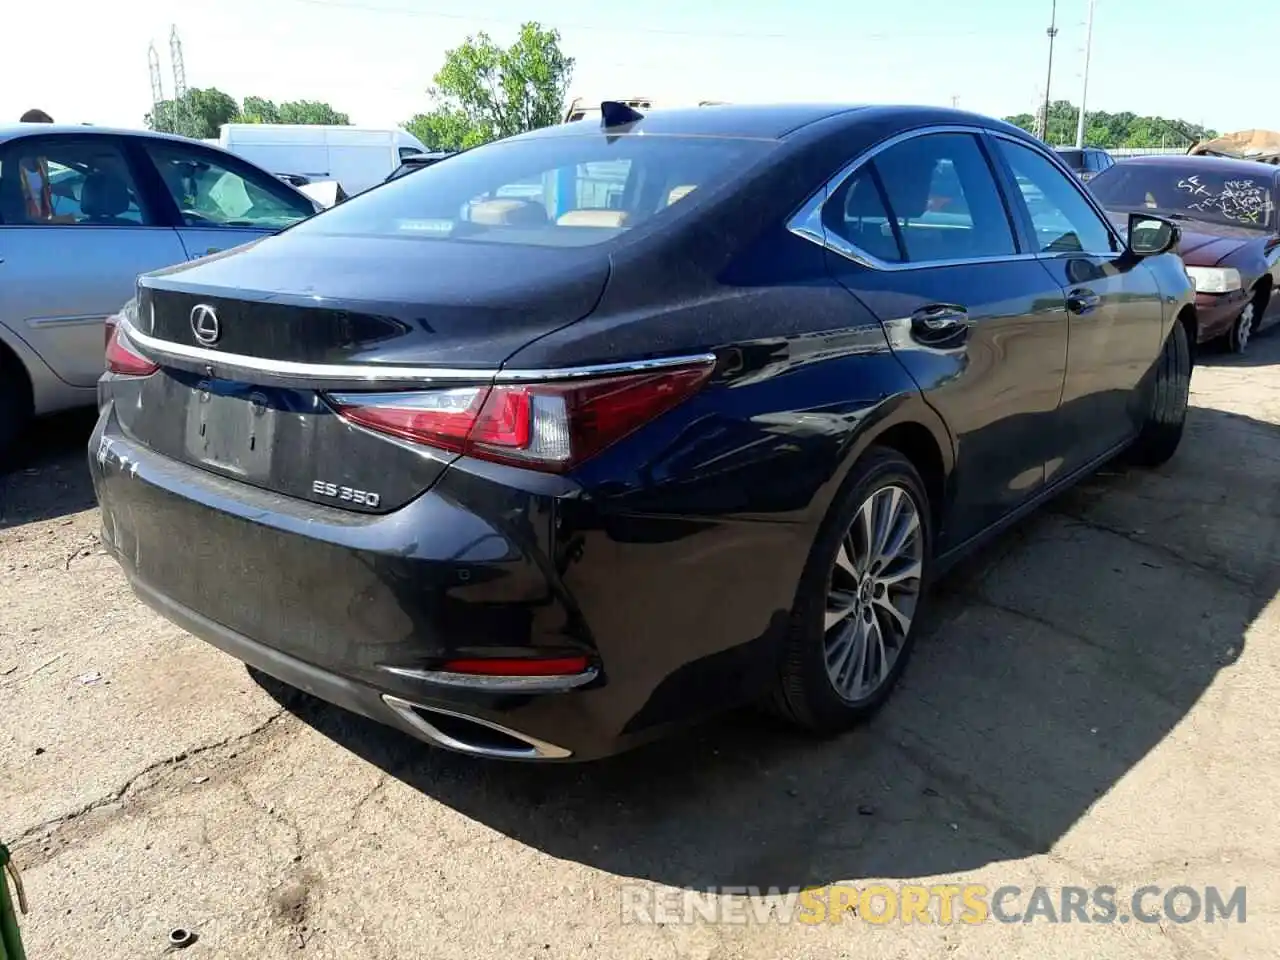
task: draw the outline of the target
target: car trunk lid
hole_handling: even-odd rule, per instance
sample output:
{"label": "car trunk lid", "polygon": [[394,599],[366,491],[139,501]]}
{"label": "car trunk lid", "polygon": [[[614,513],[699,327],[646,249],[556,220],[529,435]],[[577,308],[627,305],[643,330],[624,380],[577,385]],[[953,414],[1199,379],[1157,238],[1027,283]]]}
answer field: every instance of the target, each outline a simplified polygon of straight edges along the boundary
{"label": "car trunk lid", "polygon": [[125,433],[160,454],[288,496],[362,512],[387,512],[429,489],[456,454],[377,434],[339,417],[326,395],[331,390],[375,392],[464,388],[488,385],[507,357],[530,342],[591,312],[608,276],[608,258],[600,252],[396,239],[291,238],[287,234],[222,255],[142,278],[136,315],[122,331],[138,350],[161,365],[153,376],[114,384],[117,416]]}

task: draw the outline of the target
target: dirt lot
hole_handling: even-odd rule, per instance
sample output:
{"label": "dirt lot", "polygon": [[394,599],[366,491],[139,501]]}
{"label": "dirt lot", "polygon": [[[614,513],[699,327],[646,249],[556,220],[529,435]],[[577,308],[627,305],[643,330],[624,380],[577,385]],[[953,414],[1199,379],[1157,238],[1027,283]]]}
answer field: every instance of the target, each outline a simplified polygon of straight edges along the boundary
{"label": "dirt lot", "polygon": [[[942,584],[937,611],[895,701],[872,726],[832,743],[807,743],[747,714],[601,765],[546,768],[481,763],[439,752],[280,687],[172,627],[137,603],[96,541],[97,517],[82,460],[88,417],[49,422],[30,466],[0,480],[0,835],[14,845],[33,909],[24,926],[32,960],[159,956],[171,927],[191,927],[200,937],[185,957],[491,958],[990,957],[1274,958],[1280,951],[1280,725],[1275,708],[1280,658],[1280,333],[1261,339],[1245,362],[1213,355],[1195,373],[1189,434],[1173,464],[1155,473],[1107,472],[1038,514]],[[1247,887],[1246,923],[870,925],[850,917],[840,925],[621,923],[624,885],[688,890],[715,885],[815,885],[872,878],[1048,886],[1139,885]]]}

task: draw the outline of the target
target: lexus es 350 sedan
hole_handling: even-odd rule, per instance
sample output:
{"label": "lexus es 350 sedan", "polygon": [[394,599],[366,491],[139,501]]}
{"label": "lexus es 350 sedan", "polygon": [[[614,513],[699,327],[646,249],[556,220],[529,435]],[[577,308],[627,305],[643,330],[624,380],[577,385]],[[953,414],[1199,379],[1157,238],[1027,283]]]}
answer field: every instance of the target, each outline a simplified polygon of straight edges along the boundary
{"label": "lexus es 350 sedan", "polygon": [[144,600],[189,631],[270,675],[439,745],[477,755],[516,759],[589,759],[614,752],[705,713],[760,700],[820,734],[844,729],[880,706],[905,666],[931,578],[965,552],[1123,450],[1149,465],[1171,457],[1183,432],[1197,318],[1173,223],[1136,212],[1124,239],[1054,152],[1011,126],[966,113],[929,108],[716,106],[664,113],[605,103],[600,124],[565,124],[462,153],[239,250],[145,276],[113,332],[89,454],[107,544]]}

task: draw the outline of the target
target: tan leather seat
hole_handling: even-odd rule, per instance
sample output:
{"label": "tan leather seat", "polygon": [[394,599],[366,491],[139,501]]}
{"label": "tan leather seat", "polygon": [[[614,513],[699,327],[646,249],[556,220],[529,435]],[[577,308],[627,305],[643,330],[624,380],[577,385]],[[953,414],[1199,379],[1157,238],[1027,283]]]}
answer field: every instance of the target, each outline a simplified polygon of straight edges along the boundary
{"label": "tan leather seat", "polygon": [[484,225],[504,225],[533,226],[544,225],[547,220],[546,213],[542,205],[521,199],[493,199],[471,203],[468,217],[472,223]]}
{"label": "tan leather seat", "polygon": [[629,217],[626,211],[606,209],[581,209],[569,211],[561,215],[556,221],[558,225],[567,226],[584,226],[610,228],[619,228],[625,226]]}
{"label": "tan leather seat", "polygon": [[696,185],[681,185],[673,188],[669,193],[667,197],[666,205],[670,206],[683,198],[696,189]]}

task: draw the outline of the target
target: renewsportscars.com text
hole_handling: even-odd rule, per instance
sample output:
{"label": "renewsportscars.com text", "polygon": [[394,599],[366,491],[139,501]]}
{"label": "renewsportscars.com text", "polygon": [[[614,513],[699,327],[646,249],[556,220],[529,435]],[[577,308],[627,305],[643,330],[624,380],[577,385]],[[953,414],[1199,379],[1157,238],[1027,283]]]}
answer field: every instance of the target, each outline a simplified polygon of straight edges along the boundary
{"label": "renewsportscars.com text", "polygon": [[1112,886],[1065,886],[1061,888],[946,884],[924,885],[836,885],[820,888],[790,888],[722,887],[699,891],[660,889],[638,884],[624,887],[620,896],[623,923],[689,924],[701,922],[743,924],[785,923],[814,924],[851,922],[944,925],[998,923],[1179,923],[1246,922],[1246,887],[1143,886],[1123,892]]}

